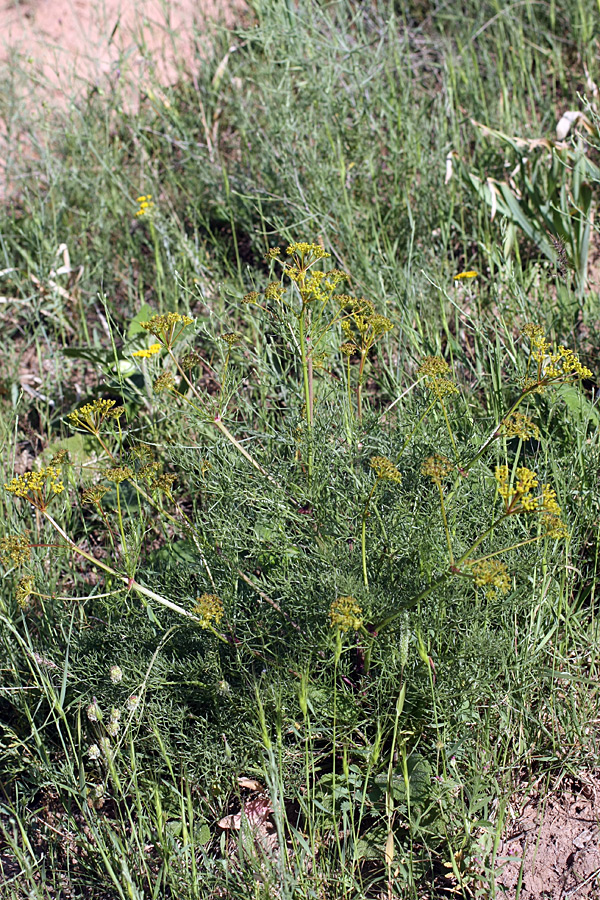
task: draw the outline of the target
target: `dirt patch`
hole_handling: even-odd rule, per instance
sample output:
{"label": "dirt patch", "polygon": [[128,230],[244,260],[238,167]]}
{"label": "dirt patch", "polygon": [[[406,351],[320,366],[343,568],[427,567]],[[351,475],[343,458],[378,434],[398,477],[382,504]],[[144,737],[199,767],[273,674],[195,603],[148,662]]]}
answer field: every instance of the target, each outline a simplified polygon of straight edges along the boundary
{"label": "dirt patch", "polygon": [[510,811],[510,829],[500,844],[497,859],[497,889],[500,896],[526,900],[600,900],[600,770],[582,775],[577,779],[564,780],[545,795],[529,793],[526,799],[514,802]]}
{"label": "dirt patch", "polygon": [[176,82],[184,68],[192,69],[194,62],[203,52],[202,44],[215,21],[230,27],[242,22],[245,6],[241,0],[81,0],[0,0],[0,198],[8,196],[7,173],[15,162],[32,151],[31,129],[43,129],[51,112],[63,110],[93,89],[118,95],[120,102],[128,109],[135,110],[141,96],[150,93],[155,85],[169,85]]}
{"label": "dirt patch", "polygon": [[229,26],[233,26],[242,9],[239,0],[106,0],[98,3],[90,0],[0,0],[0,23],[2,27],[0,42],[0,65],[8,63],[16,57],[29,69],[38,92],[45,88],[55,89],[57,102],[62,97],[70,97],[77,88],[99,85],[103,77],[126,68],[132,78],[144,79],[150,68],[162,83],[168,83],[177,77],[179,63],[193,56],[196,38],[210,20],[220,20]]}

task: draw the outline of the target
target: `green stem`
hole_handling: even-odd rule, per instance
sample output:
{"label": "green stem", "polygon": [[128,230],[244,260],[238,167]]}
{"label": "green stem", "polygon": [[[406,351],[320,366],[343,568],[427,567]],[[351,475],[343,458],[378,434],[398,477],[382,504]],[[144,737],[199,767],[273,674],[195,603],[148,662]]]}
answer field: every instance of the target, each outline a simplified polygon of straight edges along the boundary
{"label": "green stem", "polygon": [[361,538],[362,567],[363,569],[363,580],[365,588],[369,587],[368,579],[366,553],[366,523],[368,515],[369,506],[376,488],[378,484],[378,480],[376,480],[368,496],[363,513],[362,519]]}
{"label": "green stem", "polygon": [[312,482],[313,466],[313,419],[312,394],[309,377],[309,370],[306,349],[305,322],[306,307],[304,303],[299,316],[299,339],[301,355],[301,361],[303,376],[303,384],[308,432],[309,451],[308,460],[308,470],[309,482]]}
{"label": "green stem", "polygon": [[120,499],[120,487],[118,482],[116,485],[117,507],[117,512],[119,525],[119,529],[122,543],[123,555],[127,569],[129,570],[129,555],[125,536]]}
{"label": "green stem", "polygon": [[450,535],[447,520],[444,502],[443,491],[441,484],[438,480],[437,486],[439,491],[440,497],[441,514],[449,552],[450,564],[452,567],[454,564],[453,554]]}
{"label": "green stem", "polygon": [[363,376],[367,353],[367,351],[362,351],[358,377],[357,392],[357,418],[360,423],[362,420],[362,398]]}
{"label": "green stem", "polygon": [[458,450],[452,430],[448,417],[445,405],[440,398],[440,405],[441,405],[447,428],[452,444],[456,462],[457,467],[460,469],[460,461],[459,457]]}
{"label": "green stem", "polygon": [[138,583],[134,579],[120,573],[105,563],[97,559],[77,545],[65,532],[57,522],[45,511],[41,511],[45,518],[60,535],[73,551],[124,584],[128,590],[134,590],[138,593],[155,601],[167,608],[199,623],[200,619],[196,615]]}

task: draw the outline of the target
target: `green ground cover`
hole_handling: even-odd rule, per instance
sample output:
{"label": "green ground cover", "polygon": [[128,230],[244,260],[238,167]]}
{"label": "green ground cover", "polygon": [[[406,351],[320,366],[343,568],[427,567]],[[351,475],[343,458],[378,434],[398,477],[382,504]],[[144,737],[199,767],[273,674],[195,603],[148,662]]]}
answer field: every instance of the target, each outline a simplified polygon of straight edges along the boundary
{"label": "green ground cover", "polygon": [[[494,897],[506,797],[524,779],[577,770],[597,762],[598,372],[599,321],[593,215],[600,177],[596,113],[598,7],[590,1],[449,4],[256,2],[238,32],[214,31],[212,44],[172,88],[156,89],[133,115],[117,92],[95,93],[57,118],[30,123],[36,152],[26,167],[10,169],[16,189],[0,211],[2,324],[0,544],[1,553],[0,831],[6,898],[239,898]],[[556,123],[566,109],[583,113],[558,143]],[[17,128],[15,107],[6,104],[7,126]]]}

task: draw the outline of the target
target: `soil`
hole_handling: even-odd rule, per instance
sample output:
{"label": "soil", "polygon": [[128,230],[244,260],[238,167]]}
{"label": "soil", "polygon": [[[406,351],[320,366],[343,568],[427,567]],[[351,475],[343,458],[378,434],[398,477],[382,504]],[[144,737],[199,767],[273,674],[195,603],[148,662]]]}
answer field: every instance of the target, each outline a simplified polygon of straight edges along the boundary
{"label": "soil", "polygon": [[4,173],[16,159],[31,150],[30,121],[43,121],[47,111],[67,108],[70,103],[94,89],[101,91],[113,90],[117,84],[127,107],[135,108],[140,97],[153,84],[169,85],[176,81],[183,66],[198,56],[210,22],[221,22],[231,28],[242,20],[245,7],[243,0],[0,0],[0,200],[10,194]]}
{"label": "soil", "polygon": [[509,808],[508,829],[499,847],[496,859],[497,881],[497,896],[527,900],[600,900],[600,771],[587,772],[576,779],[564,780],[547,793],[541,794],[531,790],[513,801]]}

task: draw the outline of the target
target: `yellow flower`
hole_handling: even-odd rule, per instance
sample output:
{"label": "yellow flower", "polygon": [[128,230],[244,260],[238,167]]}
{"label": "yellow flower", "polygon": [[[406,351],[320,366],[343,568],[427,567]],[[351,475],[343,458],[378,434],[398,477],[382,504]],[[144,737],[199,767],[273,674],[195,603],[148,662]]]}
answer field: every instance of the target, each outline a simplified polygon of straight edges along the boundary
{"label": "yellow flower", "polygon": [[152,200],[152,194],[147,195],[142,195],[136,198],[136,202],[138,203],[139,207],[135,214],[137,218],[149,214],[155,205]]}
{"label": "yellow flower", "polygon": [[132,352],[132,356],[137,357],[145,358],[149,358],[154,355],[160,352],[161,347],[161,343],[154,343],[147,348]]}
{"label": "yellow flower", "polygon": [[67,417],[70,421],[73,427],[81,428],[95,435],[97,435],[105,419],[114,418],[118,418],[125,412],[122,406],[115,406],[115,401],[111,399],[97,399],[68,414]]}
{"label": "yellow flower", "polygon": [[465,565],[470,571],[476,586],[481,587],[485,587],[487,595],[494,598],[498,593],[505,594],[510,590],[511,583],[506,566],[500,561],[496,559],[483,559],[481,560],[469,560],[465,561]]}
{"label": "yellow flower", "polygon": [[152,316],[147,322],[140,322],[140,326],[144,329],[157,337],[161,344],[167,347],[171,347],[176,340],[187,326],[193,323],[193,319],[191,317],[172,312],[165,314]]}
{"label": "yellow flower", "polygon": [[400,484],[402,481],[402,476],[400,472],[394,464],[388,458],[380,456],[371,457],[370,464],[371,468],[373,469],[378,479],[383,480],[388,480]]}
{"label": "yellow flower", "polygon": [[8,483],[4,484],[5,490],[27,500],[40,510],[45,510],[51,495],[60,494],[64,489],[64,485],[60,479],[60,471],[57,467],[47,466],[37,471],[27,472],[14,478]]}
{"label": "yellow flower", "polygon": [[216,594],[203,593],[196,601],[194,611],[200,618],[200,626],[205,629],[209,627],[213,621],[217,624],[222,620],[224,612],[222,601]]}
{"label": "yellow flower", "polygon": [[358,631],[361,627],[363,623],[362,610],[355,598],[348,596],[343,597],[339,597],[331,603],[330,612],[330,619],[332,628],[336,627],[343,632],[350,630]]}
{"label": "yellow flower", "polygon": [[319,244],[308,243],[304,242],[293,242],[287,247],[286,251],[289,256],[294,256],[299,257],[305,264],[307,259],[311,261],[326,258],[330,256]]}
{"label": "yellow flower", "polygon": [[470,270],[459,273],[454,276],[454,281],[465,279],[470,279],[474,278],[478,276],[478,271]]}

